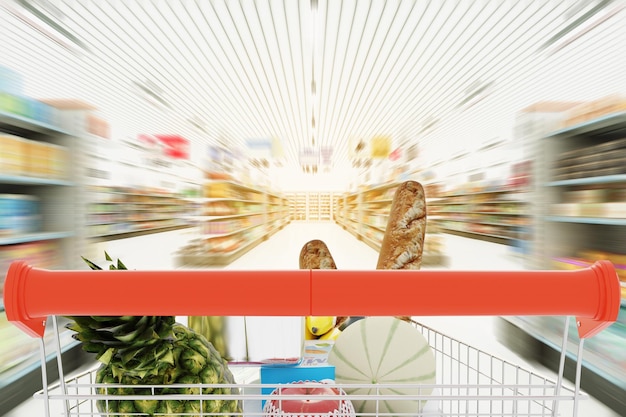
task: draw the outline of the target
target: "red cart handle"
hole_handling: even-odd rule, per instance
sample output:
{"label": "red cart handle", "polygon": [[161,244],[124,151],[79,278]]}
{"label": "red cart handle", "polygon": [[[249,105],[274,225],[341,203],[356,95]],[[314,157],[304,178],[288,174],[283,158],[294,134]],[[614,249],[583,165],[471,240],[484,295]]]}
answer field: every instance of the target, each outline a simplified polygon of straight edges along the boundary
{"label": "red cart handle", "polygon": [[382,270],[366,271],[320,270],[259,271],[203,270],[141,271],[130,270],[76,271],[58,271],[37,269],[20,262],[12,262],[7,274],[4,292],[5,309],[8,319],[32,336],[43,337],[47,315],[158,315],[279,316],[336,315],[340,316],[501,315],[576,315],[580,337],[590,337],[614,322],[620,309],[620,284],[613,265],[607,261],[599,261],[584,269],[569,271],[516,271]]}

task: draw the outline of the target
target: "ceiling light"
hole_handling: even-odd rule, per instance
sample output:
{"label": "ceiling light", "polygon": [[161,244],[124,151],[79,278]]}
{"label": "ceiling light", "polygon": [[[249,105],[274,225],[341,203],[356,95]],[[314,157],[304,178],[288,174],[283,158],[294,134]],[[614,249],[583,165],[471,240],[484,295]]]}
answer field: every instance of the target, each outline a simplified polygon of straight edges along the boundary
{"label": "ceiling light", "polygon": [[582,25],[592,17],[605,8],[614,1],[612,0],[602,0],[597,4],[593,7],[577,18],[572,22],[566,26],[560,31],[554,35],[540,47],[542,50],[547,48],[555,43],[566,35]]}
{"label": "ceiling light", "polygon": [[[78,52],[60,39],[62,38],[69,41],[73,46],[77,46],[84,52],[89,52],[88,47],[72,33],[60,24],[60,22],[64,16],[60,9],[47,1],[37,1],[15,0],[18,5],[22,8],[21,12],[7,4],[3,4],[4,7],[21,20],[36,30],[65,48],[73,52]],[[53,36],[47,28],[61,36],[59,37]]]}

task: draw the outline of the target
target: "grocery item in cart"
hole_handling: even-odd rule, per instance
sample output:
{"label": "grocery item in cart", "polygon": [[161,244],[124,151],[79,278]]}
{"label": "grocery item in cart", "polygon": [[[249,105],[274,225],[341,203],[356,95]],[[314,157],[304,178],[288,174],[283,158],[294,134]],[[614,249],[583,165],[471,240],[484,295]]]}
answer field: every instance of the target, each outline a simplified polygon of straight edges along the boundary
{"label": "grocery item in cart", "polygon": [[[305,343],[305,348],[315,346],[316,342],[308,342],[318,340],[335,340],[341,332],[339,329],[340,324],[345,321],[348,317],[322,316],[307,316],[305,319],[304,333]],[[314,239],[305,243],[301,249],[299,256],[299,269],[326,269],[337,270],[336,264],[329,249],[324,241],[318,239]]]}
{"label": "grocery item in cart", "polygon": [[286,416],[295,417],[306,416],[351,417],[355,416],[355,408],[342,389],[325,382],[309,381],[300,381],[276,388],[271,394],[276,398],[266,401],[263,412],[266,417],[275,417]]}
{"label": "grocery item in cart", "polygon": [[422,258],[426,226],[426,207],[424,190],[421,184],[415,181],[406,181],[399,185],[395,191],[385,232],[378,258],[377,269],[420,269]]}
{"label": "grocery item in cart", "polygon": [[[328,362],[335,366],[335,379],[338,384],[370,384],[375,387],[379,383],[380,394],[430,395],[435,384],[436,370],[435,356],[427,340],[413,325],[393,317],[367,317],[346,328],[336,342],[328,357]],[[419,413],[427,401],[409,400],[382,402],[366,400],[352,400],[357,413]],[[346,388],[346,392],[350,395],[368,394],[372,388]],[[397,385],[393,388],[386,388],[385,384],[407,384],[406,388]],[[415,384],[424,385],[416,388]]]}
{"label": "grocery item in cart", "polygon": [[[75,339],[81,341],[84,350],[95,354],[101,364],[96,373],[96,383],[116,385],[99,387],[96,391],[102,395],[124,395],[135,396],[134,400],[100,400],[96,402],[99,412],[128,414],[139,413],[143,415],[191,413],[195,414],[203,412],[222,413],[227,416],[241,413],[240,401],[234,400],[157,400],[150,397],[151,391],[129,386],[147,385],[169,385],[165,388],[157,388],[156,394],[200,394],[200,387],[178,387],[170,384],[234,384],[235,380],[226,362],[207,339],[190,329],[176,322],[174,316],[68,316],[72,321],[67,327],[76,332]],[[237,388],[201,388],[204,394],[238,394]],[[111,264],[111,269],[127,270],[126,266],[118,260],[117,264]],[[100,270],[99,266],[85,259],[91,269]],[[146,395],[145,399],[135,399],[139,395]],[[107,260],[112,261],[107,253]]]}

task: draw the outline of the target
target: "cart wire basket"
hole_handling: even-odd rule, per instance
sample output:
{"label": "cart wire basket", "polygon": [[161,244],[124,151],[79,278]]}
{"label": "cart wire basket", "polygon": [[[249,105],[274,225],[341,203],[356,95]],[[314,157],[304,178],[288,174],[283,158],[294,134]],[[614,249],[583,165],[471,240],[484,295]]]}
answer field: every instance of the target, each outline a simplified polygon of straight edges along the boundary
{"label": "cart wire basket", "polygon": [[[257,417],[336,416],[340,417],[433,416],[443,417],[480,416],[578,416],[578,401],[587,397],[579,388],[584,340],[597,334],[616,320],[620,305],[619,281],[611,262],[600,261],[589,267],[574,271],[447,271],[437,270],[407,271],[350,271],[328,270],[266,271],[184,270],[164,271],[49,271],[14,262],[9,269],[5,285],[5,308],[8,319],[32,336],[40,339],[43,387],[34,397],[43,400],[46,416],[239,416]],[[359,315],[364,316],[553,315],[566,316],[560,365],[556,378],[547,378],[419,324],[413,323],[429,343],[436,361],[436,380],[434,384],[400,383],[345,384],[332,381],[302,381],[284,384],[263,384],[259,382],[259,364],[230,364],[235,379],[233,384],[177,384],[174,391],[171,385],[141,385],[142,393],[121,394],[128,385],[96,383],[95,367],[67,377],[63,372],[58,316],[66,315],[244,315],[253,316]],[[580,339],[574,385],[570,388],[563,378],[569,317],[574,315]],[[168,401],[194,405],[182,411],[127,413],[106,405],[123,401]],[[46,374],[47,354],[43,338],[49,318],[56,337],[55,349],[60,378],[51,385]],[[337,406],[329,413],[287,406],[295,401],[319,402],[330,401]],[[188,288],[199,288],[183,300],[172,300],[168,285],[173,279]],[[240,401],[240,413],[222,413],[216,405],[224,401]],[[217,291],[221,297],[212,297],[210,305],[203,298],[209,291]],[[229,394],[211,393],[219,387],[233,390],[218,390]],[[286,392],[296,386],[307,391]],[[321,385],[329,389],[312,392]],[[132,293],[144,295],[138,300]],[[368,404],[361,408],[352,404]],[[330,297],[327,288],[334,288]]]}

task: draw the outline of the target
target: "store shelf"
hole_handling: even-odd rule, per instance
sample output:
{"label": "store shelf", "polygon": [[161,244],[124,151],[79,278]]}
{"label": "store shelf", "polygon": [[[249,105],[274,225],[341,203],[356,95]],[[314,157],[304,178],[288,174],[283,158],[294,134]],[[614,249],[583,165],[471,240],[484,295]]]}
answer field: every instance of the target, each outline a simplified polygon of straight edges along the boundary
{"label": "store shelf", "polygon": [[41,134],[51,136],[60,136],[58,135],[70,136],[71,133],[52,125],[32,119],[0,110],[0,131],[20,135]]}
{"label": "store shelf", "polygon": [[584,185],[606,184],[615,183],[619,183],[626,182],[626,175],[610,175],[608,176],[586,177],[586,178],[563,180],[557,181],[553,181],[546,183],[547,186],[554,187]]}
{"label": "store shelf", "polygon": [[467,238],[479,239],[487,241],[494,243],[505,244],[509,245],[513,244],[521,239],[516,238],[490,234],[470,231],[458,229],[442,226],[441,228],[444,232]]}
{"label": "store shelf", "polygon": [[616,112],[588,121],[560,129],[545,136],[548,138],[563,136],[579,136],[588,134],[601,135],[621,130],[626,128],[626,112]]}
{"label": "store shelf", "polygon": [[[335,221],[347,231],[377,251],[381,248],[391,206],[398,183],[387,183],[377,185],[370,188],[362,188],[356,192],[344,194],[336,197],[336,212]],[[436,240],[442,230],[436,226],[437,220],[431,221],[427,215],[427,226],[422,265],[443,265],[447,263],[447,259],[443,245],[430,245],[426,242]],[[432,207],[428,204],[436,203],[438,199],[428,198],[427,202],[428,210]]]}
{"label": "store shelf", "polygon": [[[541,334],[545,329],[545,325],[534,325],[525,319],[514,317],[501,317],[497,323],[496,334],[499,341],[524,358],[542,365],[556,373],[559,369],[562,338],[562,333],[558,334],[553,330],[548,334]],[[626,390],[623,380],[608,377],[605,371],[597,366],[597,362],[602,362],[605,358],[599,357],[586,343],[582,363],[581,389],[621,415],[626,406]],[[569,341],[565,364],[565,375],[570,381],[574,381],[576,369],[576,359],[573,353],[577,348]],[[558,330],[563,331],[562,326]],[[608,331],[604,330],[602,334]]]}
{"label": "store shelf", "polygon": [[[79,266],[81,251],[86,246],[82,234],[83,225],[81,221],[84,217],[81,204],[84,194],[82,187],[83,178],[80,163],[83,152],[81,140],[63,130],[48,124],[0,111],[0,193],[4,198],[0,221],[0,298],[6,270],[10,262],[19,259],[27,260],[33,266],[50,269],[74,269]],[[41,385],[39,347],[33,339],[23,335],[16,335],[7,329],[15,327],[0,314],[0,405],[0,410],[8,410],[31,395],[33,386]],[[62,345],[63,357],[70,369],[85,359],[77,354],[78,347],[72,339],[63,338]],[[50,362],[50,376],[56,373]],[[27,209],[20,203],[28,203]]]}
{"label": "store shelf", "polygon": [[[86,223],[89,239],[97,241],[118,239],[178,229],[189,226],[193,219],[193,211],[196,203],[178,194],[146,188],[138,188],[103,186],[93,186],[90,190],[86,216]],[[180,219],[185,219],[185,223],[181,223]]]}
{"label": "store shelf", "polygon": [[[458,192],[446,193],[430,204],[429,209],[435,213],[443,232],[470,238],[508,245],[518,245],[520,240],[526,239],[525,229],[530,224],[530,205],[527,191],[519,188],[488,189],[479,189],[475,186],[477,192]],[[482,226],[489,226],[498,228],[499,233],[487,233],[471,230]],[[448,222],[458,223],[460,227],[449,227]]]}
{"label": "store shelf", "polygon": [[176,225],[160,227],[156,227],[139,230],[123,231],[89,236],[91,241],[98,242],[113,240],[122,239],[159,233],[178,230],[189,228],[194,226],[187,224],[182,224],[180,225]]}
{"label": "store shelf", "polygon": [[77,184],[75,182],[58,179],[42,178],[31,177],[25,176],[3,175],[0,174],[0,183],[6,184],[25,185],[40,185],[63,186],[74,186]]}
{"label": "store shelf", "polygon": [[181,249],[176,255],[178,264],[188,266],[198,266],[227,265],[279,230],[292,219],[293,213],[290,207],[294,198],[281,196],[273,192],[230,181],[211,180],[206,182],[204,189],[204,197],[199,199],[201,213],[230,213],[221,215],[201,215],[189,216],[200,228],[202,237]]}
{"label": "store shelf", "polygon": [[562,216],[548,216],[545,221],[553,222],[570,223],[574,223],[603,225],[622,226],[626,226],[626,218],[613,218],[591,217]]}
{"label": "store shelf", "polygon": [[[620,159],[626,152],[626,111],[606,115],[546,134],[536,141],[538,159],[534,165],[534,179],[539,186],[533,199],[542,203],[536,207],[534,221],[533,258],[537,269],[578,268],[577,262],[585,263],[600,259],[619,259],[626,251],[626,241],[622,239],[626,219],[620,215],[625,202],[621,191],[626,178]],[[626,318],[623,310],[618,323],[587,342],[583,362],[583,372],[593,373],[594,389],[609,392],[618,392],[626,399],[626,370],[623,366],[625,357],[618,358],[609,346],[626,343],[626,330]],[[561,348],[551,322],[537,318],[511,318],[512,322],[544,348],[560,352]],[[572,356],[576,348],[568,342],[567,355]],[[609,342],[605,337],[614,338]],[[607,175],[600,174],[614,172]]]}
{"label": "store shelf", "polygon": [[287,196],[291,220],[316,221],[333,221],[336,217],[336,212],[337,208],[336,201],[336,193],[330,192],[291,192]]}
{"label": "store shelf", "polygon": [[6,236],[0,237],[0,246],[6,245],[10,245],[23,243],[40,241],[62,239],[72,237],[74,234],[74,232],[40,232],[36,233],[29,233],[12,236]]}

